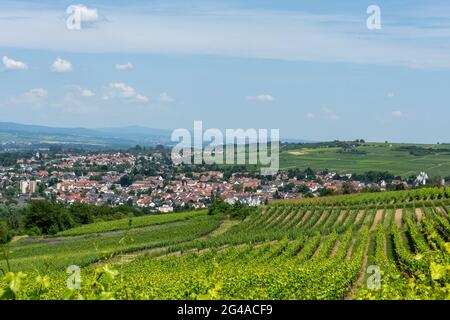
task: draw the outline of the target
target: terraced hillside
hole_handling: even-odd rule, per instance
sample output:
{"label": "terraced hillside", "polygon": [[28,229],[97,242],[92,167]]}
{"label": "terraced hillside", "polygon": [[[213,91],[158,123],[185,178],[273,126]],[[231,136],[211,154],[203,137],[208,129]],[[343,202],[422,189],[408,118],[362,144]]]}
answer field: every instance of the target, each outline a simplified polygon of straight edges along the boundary
{"label": "terraced hillside", "polygon": [[[112,234],[108,232],[50,239],[53,243],[35,243],[31,240],[13,243],[9,263],[15,278],[19,277],[18,271],[28,272],[16,294],[17,298],[59,299],[64,298],[169,299],[442,299],[450,298],[450,188],[444,189],[429,189],[276,202],[264,207],[241,222],[229,220],[226,216],[193,215],[180,222],[176,219],[165,224],[152,225]],[[67,274],[65,268],[70,264],[81,265],[81,290],[66,290]],[[96,243],[101,243],[106,253],[95,250]],[[1,285],[8,289],[8,279],[3,279]],[[55,257],[50,262],[45,257]],[[98,230],[93,226],[87,230]]]}

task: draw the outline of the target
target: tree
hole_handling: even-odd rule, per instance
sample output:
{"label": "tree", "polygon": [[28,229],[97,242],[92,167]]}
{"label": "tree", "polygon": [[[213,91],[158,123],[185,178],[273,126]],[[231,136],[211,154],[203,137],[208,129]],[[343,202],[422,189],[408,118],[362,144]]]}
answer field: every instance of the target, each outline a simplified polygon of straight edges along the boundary
{"label": "tree", "polygon": [[308,178],[309,179],[314,178],[316,174],[316,173],[312,168],[308,167],[304,172],[304,173]]}
{"label": "tree", "polygon": [[86,224],[94,222],[94,214],[91,209],[91,206],[90,206],[86,204],[79,203],[75,203],[71,205],[69,210],[73,218],[77,223],[82,224]]}
{"label": "tree", "polygon": [[32,201],[25,214],[25,228],[34,230],[37,228],[41,234],[55,234],[60,231],[68,229],[75,225],[73,219],[68,210],[61,205],[56,203],[52,203],[45,201]]}
{"label": "tree", "polygon": [[9,242],[11,239],[11,234],[5,221],[0,221],[0,244],[4,244]]}
{"label": "tree", "polygon": [[355,193],[356,190],[355,189],[351,183],[351,182],[346,181],[348,182],[344,182],[342,186],[342,190],[343,194],[350,194]]}
{"label": "tree", "polygon": [[243,190],[243,185],[239,184],[234,184],[232,188],[233,188],[234,191],[238,192],[242,192]]}
{"label": "tree", "polygon": [[17,191],[16,188],[12,187],[7,187],[5,191],[4,192],[4,196],[8,198],[13,197],[15,196]]}
{"label": "tree", "polygon": [[326,188],[320,188],[318,191],[319,195],[322,196],[327,196],[334,195],[334,190]]}
{"label": "tree", "polygon": [[127,175],[123,175],[120,179],[119,182],[122,187],[126,187],[131,185],[133,182],[131,178]]}
{"label": "tree", "polygon": [[440,176],[433,176],[428,182],[429,185],[436,187],[440,187],[444,186],[442,182],[443,182],[443,178]]}
{"label": "tree", "polygon": [[231,205],[227,203],[222,199],[216,196],[214,196],[212,200],[212,203],[208,210],[208,215],[225,214],[230,210],[231,206]]}

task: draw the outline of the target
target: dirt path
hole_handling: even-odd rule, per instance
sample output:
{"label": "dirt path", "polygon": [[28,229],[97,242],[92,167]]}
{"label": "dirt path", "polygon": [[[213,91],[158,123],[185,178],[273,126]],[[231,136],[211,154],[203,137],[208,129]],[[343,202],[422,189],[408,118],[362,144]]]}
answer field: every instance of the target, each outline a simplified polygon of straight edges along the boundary
{"label": "dirt path", "polygon": [[315,225],[320,225],[320,224],[324,219],[328,219],[329,215],[328,217],[328,211],[323,211],[319,219],[318,220]]}
{"label": "dirt path", "polygon": [[292,212],[287,215],[280,224],[280,226],[282,226],[290,223],[290,222],[298,213],[298,211],[296,210],[292,210]]}
{"label": "dirt path", "polygon": [[344,225],[348,223],[349,220],[350,222],[350,220],[355,213],[355,211],[353,210],[349,210],[349,213],[343,223]]}
{"label": "dirt path", "polygon": [[375,215],[375,218],[372,225],[370,229],[370,231],[372,231],[376,230],[376,227],[381,220],[382,219],[383,211],[385,210],[380,210],[382,209],[378,210],[377,211]]}
{"label": "dirt path", "polygon": [[351,243],[348,249],[345,257],[345,261],[349,261],[353,252],[353,246],[355,245],[356,239],[352,239],[351,242]]}
{"label": "dirt path", "polygon": [[387,239],[385,234],[384,239],[384,254],[387,260],[388,258],[389,260],[388,253]]}
{"label": "dirt path", "polygon": [[364,215],[365,214],[365,210],[360,210],[356,218],[355,223],[356,224],[359,222]]}
{"label": "dirt path", "polygon": [[437,210],[440,214],[445,216],[446,218],[447,214],[447,213],[443,207],[439,206],[434,208],[436,209],[436,212]]}
{"label": "dirt path", "polygon": [[26,235],[23,235],[19,236],[15,236],[11,239],[11,243],[23,240],[28,238],[30,236]]}
{"label": "dirt path", "polygon": [[214,230],[209,234],[198,239],[206,239],[216,237],[226,232],[233,227],[239,224],[241,222],[237,220],[224,220],[224,221],[218,228]]}
{"label": "dirt path", "polygon": [[417,218],[417,220],[419,223],[422,219],[424,215],[424,213],[422,209],[423,208],[416,208],[415,210],[415,214]]}
{"label": "dirt path", "polygon": [[356,294],[358,290],[361,286],[366,276],[366,273],[368,261],[368,252],[370,244],[370,236],[367,241],[363,259],[362,268],[358,278],[348,294],[346,295],[345,300],[348,300],[353,298]]}
{"label": "dirt path", "polygon": [[294,226],[293,224],[297,218],[298,216],[303,214],[302,210],[298,210],[294,216],[286,223],[285,222],[284,227],[290,227]]}
{"label": "dirt path", "polygon": [[334,225],[338,225],[342,220],[345,215],[345,213],[348,211],[346,210],[342,210],[339,215],[337,220],[336,221]]}
{"label": "dirt path", "polygon": [[306,219],[311,215],[311,211],[307,211],[303,217],[302,218],[297,225],[297,226],[301,226]]}
{"label": "dirt path", "polygon": [[274,218],[267,221],[266,226],[266,228],[269,228],[278,222],[284,216],[284,218],[283,219],[287,218],[288,216],[292,214],[292,212],[287,214],[285,217],[284,215],[286,214],[284,213],[285,212],[281,213]]}
{"label": "dirt path", "polygon": [[323,246],[323,238],[317,247],[315,251],[311,257],[311,259],[315,258],[319,253],[321,250]]}
{"label": "dirt path", "polygon": [[333,247],[329,257],[332,258],[330,257],[334,257],[334,256],[338,250],[340,245],[341,245],[341,241],[340,243],[339,239],[337,239]]}
{"label": "dirt path", "polygon": [[402,226],[403,209],[396,209],[394,219],[395,217],[395,222],[400,229]]}

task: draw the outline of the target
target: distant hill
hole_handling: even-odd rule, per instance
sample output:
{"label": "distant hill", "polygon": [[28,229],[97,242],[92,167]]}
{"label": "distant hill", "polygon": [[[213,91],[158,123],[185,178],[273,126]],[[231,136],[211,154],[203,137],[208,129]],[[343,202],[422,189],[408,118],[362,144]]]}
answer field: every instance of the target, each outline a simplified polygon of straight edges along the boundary
{"label": "distant hill", "polygon": [[134,146],[138,144],[146,146],[161,144],[168,144],[170,141],[170,130],[165,130],[134,126],[127,127],[91,129],[85,128],[68,128],[21,124],[9,122],[0,122],[0,143],[8,145],[14,145],[18,147],[29,145],[44,145],[60,144],[95,148],[100,147],[108,148],[129,147]]}
{"label": "distant hill", "polygon": [[[8,145],[8,149],[37,147],[45,147],[49,145],[61,144],[73,147],[81,147],[89,149],[108,148],[128,148],[136,145],[149,146],[153,146],[158,144],[169,145],[175,144],[170,141],[171,131],[169,130],[150,128],[139,126],[113,127],[111,128],[86,128],[78,127],[74,128],[56,127],[22,124],[10,122],[0,122],[0,142],[3,146]],[[282,138],[281,141],[285,143],[312,143],[315,141]]]}
{"label": "distant hill", "polygon": [[162,129],[157,129],[138,126],[126,126],[128,127],[110,128],[105,128],[95,129],[96,132],[113,137],[132,139],[139,140],[143,138],[154,137],[166,137],[170,139],[171,131]]}

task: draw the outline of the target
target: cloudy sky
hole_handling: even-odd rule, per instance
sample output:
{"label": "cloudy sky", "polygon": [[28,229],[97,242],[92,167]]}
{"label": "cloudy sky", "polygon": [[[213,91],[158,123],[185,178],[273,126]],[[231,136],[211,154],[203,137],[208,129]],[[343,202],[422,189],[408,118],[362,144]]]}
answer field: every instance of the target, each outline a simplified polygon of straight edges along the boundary
{"label": "cloudy sky", "polygon": [[[285,0],[135,1],[85,1],[81,4],[73,1],[0,1],[0,121],[59,126],[106,127],[136,125],[165,129],[192,128],[194,120],[202,120],[207,128],[279,128],[282,137],[317,140],[365,138],[374,141],[450,142],[449,120],[450,116],[450,5],[448,1],[388,0],[381,1],[347,0],[321,0],[289,1]],[[366,11],[371,4],[380,7],[381,29],[367,28],[367,19],[373,14]]]}

